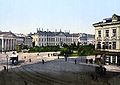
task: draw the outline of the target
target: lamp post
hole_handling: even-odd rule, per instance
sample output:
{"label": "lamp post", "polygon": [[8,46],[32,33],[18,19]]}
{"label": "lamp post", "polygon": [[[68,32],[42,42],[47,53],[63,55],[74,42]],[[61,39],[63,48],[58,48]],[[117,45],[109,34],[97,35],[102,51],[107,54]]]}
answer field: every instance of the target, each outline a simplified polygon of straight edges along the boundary
{"label": "lamp post", "polygon": [[7,66],[7,73],[8,71],[8,59],[9,57],[6,53],[5,51],[6,56]]}
{"label": "lamp post", "polygon": [[5,52],[7,64],[6,67],[7,73],[8,71],[8,60],[9,56],[7,55],[5,50],[3,49],[5,48],[2,48],[2,52]]}

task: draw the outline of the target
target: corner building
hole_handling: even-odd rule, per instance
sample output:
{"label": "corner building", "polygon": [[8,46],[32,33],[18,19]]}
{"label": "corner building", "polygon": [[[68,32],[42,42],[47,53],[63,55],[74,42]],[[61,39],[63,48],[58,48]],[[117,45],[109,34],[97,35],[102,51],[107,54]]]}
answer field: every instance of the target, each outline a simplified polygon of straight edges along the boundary
{"label": "corner building", "polygon": [[115,64],[120,65],[120,16],[119,16],[115,14],[110,18],[107,18],[103,19],[103,21],[93,24],[93,25],[95,28],[95,49],[96,49],[98,53],[96,55],[97,58],[97,55],[100,55],[100,60],[104,62],[104,64],[108,63],[109,64]]}

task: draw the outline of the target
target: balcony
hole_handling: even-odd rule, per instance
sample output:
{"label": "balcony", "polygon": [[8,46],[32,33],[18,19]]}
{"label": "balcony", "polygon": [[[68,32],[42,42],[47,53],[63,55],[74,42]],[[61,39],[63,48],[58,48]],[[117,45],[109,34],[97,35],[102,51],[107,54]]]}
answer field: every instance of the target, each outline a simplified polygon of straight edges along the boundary
{"label": "balcony", "polygon": [[120,52],[120,49],[97,49],[95,50],[103,51],[114,52]]}
{"label": "balcony", "polygon": [[104,37],[104,41],[109,41],[110,39],[110,37]]}
{"label": "balcony", "polygon": [[113,36],[112,35],[111,40],[117,40],[117,36]]}
{"label": "balcony", "polygon": [[120,40],[120,36],[113,36],[112,35],[111,40],[115,41],[116,40]]}
{"label": "balcony", "polygon": [[101,37],[97,37],[97,41],[102,41],[102,38]]}

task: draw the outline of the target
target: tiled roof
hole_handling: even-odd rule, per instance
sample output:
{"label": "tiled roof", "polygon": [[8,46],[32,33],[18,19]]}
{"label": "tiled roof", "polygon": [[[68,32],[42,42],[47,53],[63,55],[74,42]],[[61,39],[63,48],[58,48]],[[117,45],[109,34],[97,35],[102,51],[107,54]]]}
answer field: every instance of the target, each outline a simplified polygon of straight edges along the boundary
{"label": "tiled roof", "polygon": [[47,31],[49,32],[45,31],[38,31],[37,33],[38,35],[51,36],[57,36],[61,33],[65,35],[67,37],[72,37],[72,35],[71,34],[66,32],[67,33],[63,32],[59,31],[61,32],[55,32]]}
{"label": "tiled roof", "polygon": [[96,23],[95,23],[92,25],[96,27],[97,26],[109,25],[114,24],[120,24],[120,16],[119,16],[115,14],[110,18],[107,18],[103,19],[103,21]]}

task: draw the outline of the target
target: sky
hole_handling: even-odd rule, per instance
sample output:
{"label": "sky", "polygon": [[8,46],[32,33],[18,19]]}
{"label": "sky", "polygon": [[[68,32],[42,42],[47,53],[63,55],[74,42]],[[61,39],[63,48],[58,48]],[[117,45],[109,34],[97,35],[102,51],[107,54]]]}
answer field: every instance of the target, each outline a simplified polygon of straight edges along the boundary
{"label": "sky", "polygon": [[46,31],[47,29],[50,31],[55,31],[56,28],[59,32],[61,28],[62,31],[69,31],[72,33],[85,33],[94,34],[94,27],[91,25],[94,23],[101,21],[105,18],[112,17],[113,13],[114,14],[120,15],[120,0],[0,0],[0,30],[3,31],[11,31],[15,33],[28,33],[32,32],[32,33],[36,32],[37,28],[40,28],[41,31],[42,29]]}

